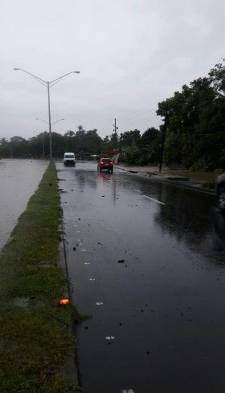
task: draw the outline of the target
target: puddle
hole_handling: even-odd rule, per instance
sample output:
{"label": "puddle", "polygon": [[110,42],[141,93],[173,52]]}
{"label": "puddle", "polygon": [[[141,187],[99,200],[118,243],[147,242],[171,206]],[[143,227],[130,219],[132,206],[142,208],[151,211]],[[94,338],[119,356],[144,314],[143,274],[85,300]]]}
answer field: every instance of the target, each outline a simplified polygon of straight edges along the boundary
{"label": "puddle", "polygon": [[28,201],[30,197],[35,191],[47,166],[48,162],[47,161],[37,160],[31,161],[20,159],[21,160],[13,159],[2,159],[0,167],[0,182],[1,186],[0,201],[0,249],[7,241],[11,232],[16,224],[18,218],[25,209]]}

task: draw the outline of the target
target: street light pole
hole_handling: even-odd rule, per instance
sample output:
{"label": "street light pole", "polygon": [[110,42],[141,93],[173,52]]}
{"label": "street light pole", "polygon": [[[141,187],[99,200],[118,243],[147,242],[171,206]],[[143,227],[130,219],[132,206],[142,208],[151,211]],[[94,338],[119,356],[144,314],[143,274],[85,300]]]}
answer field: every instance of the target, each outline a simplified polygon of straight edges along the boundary
{"label": "street light pole", "polygon": [[52,133],[51,114],[50,95],[50,88],[52,87],[62,79],[69,75],[73,73],[79,74],[81,72],[79,71],[72,71],[68,73],[64,74],[57,78],[51,81],[46,81],[32,73],[29,72],[21,68],[14,68],[14,71],[21,71],[27,74],[32,77],[47,88],[48,104],[48,120],[49,126],[49,148],[50,158],[51,162],[53,158],[52,139]]}
{"label": "street light pole", "polygon": [[48,111],[49,127],[49,146],[50,156],[50,160],[51,162],[53,157],[52,144],[52,136],[51,119],[51,114],[50,97],[50,86],[48,81],[47,83],[48,100]]}
{"label": "street light pole", "polygon": [[162,127],[162,133],[161,148],[160,155],[159,170],[160,174],[162,171],[163,162],[164,156],[164,152],[166,136],[167,131],[167,127],[168,113],[167,109],[166,107],[165,118],[164,125]]}
{"label": "street light pole", "polygon": [[160,174],[162,171],[163,159],[164,153],[164,149],[165,141],[166,131],[165,126],[166,125],[162,126],[162,133],[161,148],[160,155],[159,170]]}
{"label": "street light pole", "polygon": [[53,125],[61,121],[66,120],[63,118],[59,119],[55,121],[52,124],[51,118],[50,101],[50,93],[48,88],[48,112],[50,115],[49,121],[44,120],[40,118],[36,118],[36,120],[46,123],[49,125],[49,142],[50,158],[52,155],[52,150],[53,152],[52,145],[52,125]]}
{"label": "street light pole", "polygon": [[[52,126],[57,123],[66,119],[62,118],[60,119],[59,119],[53,122],[51,122]],[[45,120],[40,118],[36,118],[36,120],[43,122],[47,124],[49,124],[49,122]]]}

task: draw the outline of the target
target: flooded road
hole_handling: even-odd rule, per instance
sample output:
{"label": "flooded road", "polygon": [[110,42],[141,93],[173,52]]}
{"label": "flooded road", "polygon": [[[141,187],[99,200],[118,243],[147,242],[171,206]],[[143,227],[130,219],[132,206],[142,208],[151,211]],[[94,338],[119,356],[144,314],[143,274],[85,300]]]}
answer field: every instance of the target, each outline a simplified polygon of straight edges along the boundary
{"label": "flooded road", "polygon": [[48,161],[30,160],[16,160],[2,159],[0,162],[0,250],[9,237],[11,232],[15,226],[18,218],[25,209],[28,201],[31,196],[37,188],[45,169],[47,168]]}
{"label": "flooded road", "polygon": [[73,300],[83,314],[93,316],[78,327],[80,374],[85,393],[168,393],[188,393],[192,392],[219,393],[225,391],[225,274],[224,221],[213,207],[213,197],[167,184],[162,184],[118,171],[113,174],[98,174],[94,164],[78,163],[75,168],[65,168],[59,163],[57,167],[60,184],[67,242],[68,265],[73,293]]}

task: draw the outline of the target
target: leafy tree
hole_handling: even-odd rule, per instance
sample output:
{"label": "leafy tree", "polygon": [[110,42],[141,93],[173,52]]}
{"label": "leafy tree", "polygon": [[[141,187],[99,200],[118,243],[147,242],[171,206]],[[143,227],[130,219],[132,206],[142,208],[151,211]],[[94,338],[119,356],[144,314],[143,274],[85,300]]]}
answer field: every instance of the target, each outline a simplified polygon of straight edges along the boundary
{"label": "leafy tree", "polygon": [[10,139],[10,147],[11,157],[20,158],[18,157],[28,156],[29,154],[28,140],[27,142],[26,139],[25,139],[19,136],[15,136]]}
{"label": "leafy tree", "polygon": [[138,146],[139,143],[141,138],[139,129],[138,131],[137,129],[134,130],[127,131],[125,132],[120,134],[120,146],[122,147],[127,146],[134,145]]}
{"label": "leafy tree", "polygon": [[225,59],[223,59],[223,62],[215,65],[214,68],[211,69],[209,73],[209,79],[214,88],[215,91],[220,95],[225,96],[225,63],[224,65]]}
{"label": "leafy tree", "polygon": [[[168,165],[181,165],[187,168],[191,167],[197,169],[211,169],[221,167],[224,161],[224,153],[221,148],[221,144],[224,140],[222,130],[224,130],[225,116],[225,112],[223,108],[225,106],[224,97],[217,90],[222,88],[217,73],[218,69],[216,67],[209,77],[199,78],[191,82],[189,86],[184,85],[181,92],[175,92],[173,96],[160,103],[159,102],[157,114],[164,118],[166,132],[165,155],[165,160]],[[222,70],[219,67],[219,76]]]}
{"label": "leafy tree", "polygon": [[87,147],[88,145],[88,153],[91,154],[99,154],[101,151],[102,145],[103,143],[101,137],[97,134],[97,130],[95,128],[94,130],[90,130],[86,132],[85,137],[85,142]]}
{"label": "leafy tree", "polygon": [[137,145],[134,144],[127,147],[126,148],[123,153],[123,155],[124,161],[130,164],[140,164],[140,159],[141,153],[140,155],[140,150]]}
{"label": "leafy tree", "polygon": [[71,130],[67,131],[64,135],[67,139],[67,137],[70,138],[71,138],[75,136],[75,132]]}
{"label": "leafy tree", "polygon": [[158,163],[160,158],[160,154],[161,142],[162,135],[160,131],[157,129],[152,127],[145,131],[141,137],[140,145],[141,149],[141,153],[142,153],[140,161],[141,164]]}
{"label": "leafy tree", "polygon": [[5,139],[7,138],[1,138],[0,141],[0,158],[5,157],[3,158],[8,157],[10,156],[10,143]]}

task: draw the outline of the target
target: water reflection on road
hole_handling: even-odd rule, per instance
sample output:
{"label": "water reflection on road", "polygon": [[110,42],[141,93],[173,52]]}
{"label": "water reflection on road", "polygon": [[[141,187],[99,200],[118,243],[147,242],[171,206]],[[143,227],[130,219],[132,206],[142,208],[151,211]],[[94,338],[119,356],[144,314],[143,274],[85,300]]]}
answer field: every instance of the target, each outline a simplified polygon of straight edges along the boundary
{"label": "water reflection on road", "polygon": [[47,161],[31,160],[2,160],[0,162],[0,248],[4,245],[16,223],[17,219],[24,210],[29,199],[37,187],[43,174],[43,173],[47,166]]}
{"label": "water reflection on road", "polygon": [[113,175],[97,173],[95,165],[79,163],[76,168],[64,168],[58,163],[60,186],[66,192],[62,193],[70,277],[73,288],[73,300],[85,314],[92,315],[92,319],[82,324],[79,329],[79,353],[80,369],[85,393],[116,392],[128,391],[132,388],[135,393],[163,393],[167,392],[180,393],[200,392],[209,393],[225,391],[225,375],[224,371],[225,357],[225,254],[224,241],[225,225],[224,220],[214,207],[213,197],[166,184],[162,184],[117,171]]}

